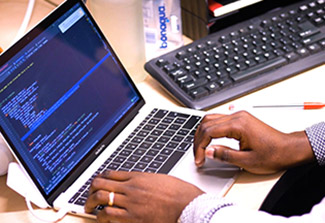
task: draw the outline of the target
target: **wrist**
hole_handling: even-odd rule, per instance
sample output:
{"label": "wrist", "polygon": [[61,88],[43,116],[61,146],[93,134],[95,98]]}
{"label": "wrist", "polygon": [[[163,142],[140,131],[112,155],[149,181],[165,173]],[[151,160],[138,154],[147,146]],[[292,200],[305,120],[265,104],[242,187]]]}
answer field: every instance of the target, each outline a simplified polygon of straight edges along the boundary
{"label": "wrist", "polygon": [[288,140],[286,140],[286,148],[283,148],[283,151],[287,151],[285,158],[285,159],[289,161],[285,164],[284,168],[288,168],[300,165],[314,161],[315,161],[315,157],[311,146],[307,136],[305,132],[302,131],[298,132],[288,133]]}

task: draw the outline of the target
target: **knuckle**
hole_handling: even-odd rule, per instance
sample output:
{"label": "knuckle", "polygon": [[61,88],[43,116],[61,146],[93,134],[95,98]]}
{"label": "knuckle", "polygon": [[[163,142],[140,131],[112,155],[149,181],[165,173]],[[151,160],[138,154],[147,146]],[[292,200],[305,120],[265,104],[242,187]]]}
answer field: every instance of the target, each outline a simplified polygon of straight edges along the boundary
{"label": "knuckle", "polygon": [[91,187],[96,188],[98,187],[100,183],[100,179],[98,178],[94,178],[91,184]]}
{"label": "knuckle", "polygon": [[204,116],[202,120],[202,122],[205,122],[210,120],[213,119],[212,115],[207,114],[207,115]]}
{"label": "knuckle", "polygon": [[204,123],[203,123],[201,127],[201,131],[203,135],[205,135],[209,134],[210,131],[208,130],[210,129],[208,124]]}
{"label": "knuckle", "polygon": [[248,120],[246,119],[251,115],[246,111],[240,111],[235,114],[237,119],[242,123],[246,121],[244,120]]}
{"label": "knuckle", "polygon": [[104,200],[105,198],[105,192],[103,191],[98,191],[94,194],[96,195],[94,196],[96,200]]}
{"label": "knuckle", "polygon": [[246,125],[248,124],[248,119],[249,119],[251,115],[246,111],[240,111],[236,113],[235,114],[235,120],[236,120],[235,122],[231,122],[232,128],[240,130],[244,128],[244,129],[250,126]]}

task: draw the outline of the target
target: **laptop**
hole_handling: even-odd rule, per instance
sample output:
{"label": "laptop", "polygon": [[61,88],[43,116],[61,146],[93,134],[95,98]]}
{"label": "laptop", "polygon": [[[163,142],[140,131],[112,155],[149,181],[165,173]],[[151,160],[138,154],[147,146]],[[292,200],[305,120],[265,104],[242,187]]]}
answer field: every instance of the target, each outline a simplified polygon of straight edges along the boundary
{"label": "laptop", "polygon": [[140,171],[145,172],[170,174],[196,185],[208,192],[221,194],[231,187],[238,169],[226,164],[211,161],[203,169],[197,169],[194,163],[192,145],[195,131],[205,113],[184,108],[158,108],[146,103],[127,72],[87,9],[81,0],[70,0],[63,3],[54,11],[10,48],[0,56],[0,100],[1,104],[0,127],[2,135],[25,173],[50,207],[57,209],[65,209],[72,213],[84,214],[84,205],[92,179],[98,174],[106,170]]}

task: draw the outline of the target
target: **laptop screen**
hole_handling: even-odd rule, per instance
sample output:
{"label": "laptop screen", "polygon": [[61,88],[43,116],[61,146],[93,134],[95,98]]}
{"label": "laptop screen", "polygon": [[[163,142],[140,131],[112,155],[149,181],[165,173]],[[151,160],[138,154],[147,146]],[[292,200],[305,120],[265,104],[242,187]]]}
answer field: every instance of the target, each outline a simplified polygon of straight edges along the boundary
{"label": "laptop screen", "polygon": [[90,152],[109,132],[113,130],[123,117],[139,103],[142,99],[126,72],[88,14],[83,6],[75,1],[74,5],[59,15],[56,11],[50,15],[52,19],[50,23],[46,20],[35,28],[17,44],[24,47],[14,46],[0,58],[0,123],[3,134],[20,159],[30,172],[46,195],[50,194],[80,161],[84,159]]}

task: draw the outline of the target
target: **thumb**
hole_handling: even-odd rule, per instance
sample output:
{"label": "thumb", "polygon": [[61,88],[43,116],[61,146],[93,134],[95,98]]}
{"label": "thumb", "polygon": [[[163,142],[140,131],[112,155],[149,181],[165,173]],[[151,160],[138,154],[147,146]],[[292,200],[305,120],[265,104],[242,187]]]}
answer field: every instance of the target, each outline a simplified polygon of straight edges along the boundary
{"label": "thumb", "polygon": [[249,156],[249,151],[243,151],[232,149],[232,148],[220,145],[210,145],[212,146],[208,146],[205,151],[205,156],[208,158],[213,159],[217,159],[233,164],[237,166],[243,167],[244,162],[248,160]]}

